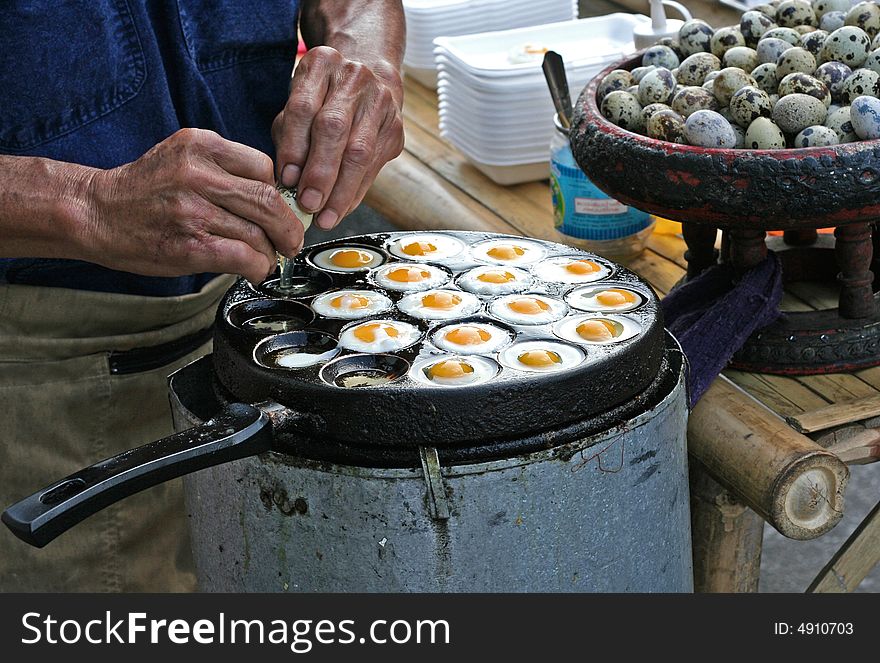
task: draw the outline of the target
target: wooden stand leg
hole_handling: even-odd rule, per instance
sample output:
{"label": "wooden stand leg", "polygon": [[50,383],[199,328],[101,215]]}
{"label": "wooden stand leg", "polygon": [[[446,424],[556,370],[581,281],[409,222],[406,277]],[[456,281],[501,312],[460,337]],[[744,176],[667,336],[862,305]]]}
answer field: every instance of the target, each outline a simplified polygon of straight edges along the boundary
{"label": "wooden stand leg", "polygon": [[683,238],[688,248],[684,256],[688,263],[687,272],[687,279],[694,278],[706,269],[716,264],[717,253],[714,247],[717,231],[714,227],[698,224],[682,222],[682,229]]}
{"label": "wooden stand leg", "polygon": [[783,234],[783,240],[785,244],[792,246],[807,246],[815,243],[818,237],[818,233],[816,229],[800,229],[798,230],[786,230]]}
{"label": "wooden stand leg", "polygon": [[757,592],[758,586],[764,521],[760,516],[738,501],[709,475],[700,462],[690,457],[691,511],[695,592],[707,593]]}
{"label": "wooden stand leg", "polygon": [[840,272],[837,277],[841,287],[838,308],[841,317],[852,319],[867,317],[874,314],[873,285],[873,274],[870,269],[873,255],[873,247],[870,224],[865,223],[836,227],[835,232],[836,241],[835,252]]}
{"label": "wooden stand leg", "polygon": [[758,265],[766,258],[767,248],[765,239],[766,233],[761,230],[739,230],[731,230],[731,256],[734,266],[738,272],[744,272]]}

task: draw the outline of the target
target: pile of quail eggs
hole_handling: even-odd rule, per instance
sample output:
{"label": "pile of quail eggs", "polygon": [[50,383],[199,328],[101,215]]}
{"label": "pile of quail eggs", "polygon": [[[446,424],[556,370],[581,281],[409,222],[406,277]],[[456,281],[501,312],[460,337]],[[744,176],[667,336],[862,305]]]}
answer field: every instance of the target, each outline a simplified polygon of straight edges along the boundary
{"label": "pile of quail eggs", "polygon": [[644,52],[641,66],[631,71],[617,69],[603,77],[596,96],[603,116],[624,129],[669,142],[715,148],[775,149],[823,146],[880,138],[880,6],[874,2],[861,2],[852,7],[850,0],[773,0],[744,13],[738,26],[714,29],[698,18],[683,23],[677,39],[666,37]]}

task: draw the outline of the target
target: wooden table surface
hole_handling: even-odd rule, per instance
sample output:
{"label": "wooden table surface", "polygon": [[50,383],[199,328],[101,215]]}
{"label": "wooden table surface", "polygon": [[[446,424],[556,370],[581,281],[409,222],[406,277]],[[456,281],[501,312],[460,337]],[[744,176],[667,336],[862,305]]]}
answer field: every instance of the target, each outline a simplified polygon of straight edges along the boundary
{"label": "wooden table surface", "polygon": [[[554,228],[550,189],[547,180],[504,187],[497,185],[471,165],[465,157],[439,136],[436,92],[407,78],[404,112],[406,143],[402,156],[385,166],[365,202],[402,229],[434,230],[439,229],[482,230],[560,241]],[[777,437],[782,428],[778,417],[806,416],[834,405],[845,406],[868,397],[880,397],[880,366],[850,374],[829,374],[795,378],[726,370],[726,377],[768,408],[755,407],[749,415],[765,421],[768,439]],[[685,274],[684,245],[678,224],[659,222],[645,252],[626,265],[650,282],[662,297]],[[801,283],[788,285],[782,309],[794,311],[836,307],[837,293],[833,284]],[[735,23],[736,13],[715,2],[695,0],[687,3],[695,16],[705,17],[715,25]],[[647,3],[636,0],[593,0],[588,4],[596,14],[612,11],[645,11]],[[760,540],[755,544],[755,525],[742,520],[738,541],[718,542],[721,550],[746,546],[760,554]],[[756,579],[715,584],[715,589],[739,590]],[[708,538],[718,537],[721,518],[728,518],[720,505],[715,523],[710,525]],[[727,560],[729,574],[737,575],[736,566],[748,563],[734,555]],[[717,493],[708,502],[736,501],[737,495],[721,497]],[[740,472],[740,468],[730,467],[731,472]],[[551,118],[536,118],[538,123]],[[716,471],[714,477],[724,480]]]}

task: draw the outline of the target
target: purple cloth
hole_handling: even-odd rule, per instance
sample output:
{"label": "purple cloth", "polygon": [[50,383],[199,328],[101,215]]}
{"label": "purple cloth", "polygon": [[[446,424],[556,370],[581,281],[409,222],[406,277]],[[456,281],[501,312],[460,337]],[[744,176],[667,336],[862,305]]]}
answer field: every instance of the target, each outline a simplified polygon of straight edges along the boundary
{"label": "purple cloth", "polygon": [[726,366],[734,354],[741,348],[752,333],[774,322],[780,314],[779,305],[783,293],[781,262],[774,252],[768,252],[767,259],[737,279],[733,267],[728,264],[719,264],[708,269],[695,278],[674,288],[661,303],[667,327],[680,343],[690,366],[690,403],[692,408],[715,378]]}

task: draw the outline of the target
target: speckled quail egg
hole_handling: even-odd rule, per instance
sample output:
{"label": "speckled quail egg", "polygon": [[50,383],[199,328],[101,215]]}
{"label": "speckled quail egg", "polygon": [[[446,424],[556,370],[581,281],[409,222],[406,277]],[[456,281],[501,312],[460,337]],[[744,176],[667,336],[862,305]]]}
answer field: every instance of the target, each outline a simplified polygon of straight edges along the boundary
{"label": "speckled quail egg", "polygon": [[857,26],[844,26],[830,33],[825,41],[820,58],[824,62],[839,61],[853,68],[861,66],[870,52],[870,39],[866,32]]}
{"label": "speckled quail egg", "polygon": [[854,99],[851,105],[851,124],[856,135],[863,140],[870,140],[880,138],[880,100],[875,97],[867,96],[864,96]]}
{"label": "speckled quail egg", "polygon": [[728,105],[724,107],[720,108],[716,111],[723,117],[732,125],[735,125],[734,119],[730,113],[730,109]]}
{"label": "speckled quail egg", "polygon": [[741,46],[729,49],[724,55],[722,59],[722,63],[724,67],[737,67],[748,72],[752,71],[758,64],[757,52],[753,48]]}
{"label": "speckled quail egg", "polygon": [[539,294],[523,294],[521,295],[509,295],[494,300],[489,306],[490,313],[496,317],[508,323],[525,325],[544,324],[558,320],[565,316],[568,311],[567,305],[559,300]]}
{"label": "speckled quail egg", "polygon": [[771,104],[771,106],[775,108],[776,103],[778,103],[780,96],[777,94],[770,94],[769,97]]}
{"label": "speckled quail egg", "polygon": [[676,53],[670,47],[659,45],[653,45],[644,52],[642,59],[642,66],[649,66],[651,65],[665,68],[669,70],[673,69],[679,66],[679,59]]}
{"label": "speckled quail egg", "polygon": [[751,71],[751,75],[759,88],[770,94],[776,93],[778,86],[778,78],[776,74],[776,62],[760,64]]}
{"label": "speckled quail egg", "polygon": [[787,75],[794,72],[800,72],[810,74],[814,73],[817,65],[816,58],[807,50],[801,47],[795,47],[781,53],[777,61],[777,77],[781,80]]}
{"label": "speckled quail egg", "polygon": [[654,103],[643,107],[642,112],[642,119],[643,125],[647,132],[647,123],[654,114],[663,110],[672,110],[669,105],[661,103]]}
{"label": "speckled quail egg", "polygon": [[466,292],[444,289],[439,289],[407,294],[398,302],[398,310],[417,319],[436,320],[459,318],[475,313],[480,307],[480,300],[474,295]]}
{"label": "speckled quail egg", "polygon": [[810,3],[803,0],[786,0],[777,7],[776,21],[780,26],[787,27],[791,27],[803,25],[817,25],[818,21],[817,17]]}
{"label": "speckled quail egg", "polygon": [[734,93],[738,90],[748,85],[752,85],[756,86],[756,82],[749,74],[742,70],[734,67],[729,67],[722,70],[713,82],[714,95],[721,106],[727,106]]}
{"label": "speckled quail egg", "polygon": [[744,86],[732,95],[729,106],[730,114],[736,124],[743,128],[747,128],[757,117],[771,117],[772,107],[768,94],[755,86]]}
{"label": "speckled quail egg", "polygon": [[860,2],[852,7],[846,15],[846,25],[856,26],[862,29],[872,38],[880,32],[880,7],[874,2]]}
{"label": "speckled quail egg", "polygon": [[621,90],[615,90],[607,94],[601,101],[600,110],[604,116],[616,125],[634,132],[640,132],[642,128],[641,112],[643,108],[636,97],[629,93]]}
{"label": "speckled quail egg", "polygon": [[851,0],[813,0],[811,3],[817,16],[821,17],[830,12],[837,11],[846,12],[851,8],[852,4]]}
{"label": "speckled quail egg", "polygon": [[714,80],[714,79],[720,72],[720,70],[713,70],[715,71],[710,71],[706,76],[703,83],[708,82]]}
{"label": "speckled quail egg", "polygon": [[875,72],[880,73],[880,49],[874,49],[868,56],[863,64],[863,67],[870,70]]}
{"label": "speckled quail egg", "polygon": [[837,133],[839,143],[848,143],[857,141],[858,137],[855,133],[851,121],[851,106],[844,106],[829,113],[824,125]]}
{"label": "speckled quail egg", "polygon": [[823,124],[827,115],[827,109],[823,102],[809,95],[797,93],[781,97],[774,108],[771,116],[774,122],[785,133],[795,135],[807,127],[818,124]]}
{"label": "speckled quail egg", "polygon": [[840,101],[843,91],[843,85],[846,79],[852,74],[852,70],[845,64],[838,62],[827,62],[820,65],[815,72],[815,76],[827,86],[832,96],[832,101]]}
{"label": "speckled quail egg", "polygon": [[639,89],[638,85],[634,85],[625,89],[625,91],[633,96],[637,99],[639,98]]}
{"label": "speckled quail egg", "polygon": [[874,71],[867,69],[858,69],[845,79],[842,86],[841,99],[844,103],[851,103],[856,97],[865,96],[880,97],[880,74]]}
{"label": "speckled quail egg", "polygon": [[632,75],[629,71],[617,69],[612,71],[603,78],[597,89],[597,101],[601,102],[608,93],[617,90],[623,90],[632,86],[635,82]]}
{"label": "speckled quail egg", "polygon": [[635,84],[638,84],[645,75],[658,67],[651,65],[649,66],[644,66],[638,67],[632,70],[631,74]]}
{"label": "speckled quail egg", "polygon": [[701,87],[690,86],[680,88],[678,92],[674,95],[671,105],[674,111],[687,118],[694,112],[698,110],[717,110],[719,106],[718,102],[713,93]]}
{"label": "speckled quail egg", "polygon": [[717,71],[721,69],[721,62],[719,58],[710,53],[704,53],[700,52],[689,56],[679,65],[676,79],[679,84],[685,86],[691,85],[696,86],[702,85],[707,75],[712,71]]}
{"label": "speckled quail egg", "polygon": [[714,86],[713,81],[704,81],[704,82],[700,87],[714,94]]}
{"label": "speckled quail egg", "polygon": [[814,31],[818,29],[817,27],[809,25],[800,25],[793,28],[796,32],[798,32],[801,37]]}
{"label": "speckled quail egg", "polygon": [[667,104],[671,102],[674,90],[677,84],[675,79],[667,68],[659,67],[644,76],[638,86],[639,96],[639,101],[643,106],[658,103]]}
{"label": "speckled quail egg", "polygon": [[812,53],[815,58],[818,58],[825,41],[829,33],[827,31],[818,29],[801,36],[801,46]]}
{"label": "speckled quail egg", "polygon": [[741,33],[747,44],[754,45],[766,31],[777,26],[774,20],[767,15],[759,11],[751,10],[745,12],[741,17],[739,27]]}
{"label": "speckled quail egg", "polygon": [[669,36],[661,38],[657,41],[657,45],[665,46],[671,48],[676,55],[680,61],[684,59],[684,56],[681,50],[676,36]]}
{"label": "speckled quail egg", "polygon": [[775,5],[768,3],[757,5],[751,8],[751,12],[752,11],[760,12],[769,18],[775,23],[776,15],[776,7]]}
{"label": "speckled quail egg", "polygon": [[652,138],[673,143],[686,144],[685,133],[685,118],[675,111],[670,109],[661,111],[655,113],[647,120],[646,129],[647,135]]}
{"label": "speckled quail egg", "polygon": [[846,24],[846,13],[842,11],[833,11],[827,13],[820,18],[820,28],[825,31],[830,33]]}
{"label": "speckled quail egg", "polygon": [[710,49],[713,54],[720,59],[730,49],[734,47],[747,45],[745,39],[738,27],[723,27],[716,30],[710,41]]}
{"label": "speckled quail egg", "polygon": [[734,146],[735,149],[740,149],[744,148],[745,144],[745,129],[735,123],[730,125],[734,133],[736,138]]}
{"label": "speckled quail egg", "polygon": [[762,40],[767,39],[779,39],[788,43],[794,46],[799,46],[801,34],[789,27],[779,27],[766,31],[762,37]]}
{"label": "speckled quail egg", "polygon": [[786,145],[785,137],[781,129],[771,120],[765,117],[759,117],[752,122],[745,132],[745,149],[784,149]]}
{"label": "speckled quail egg", "polygon": [[829,90],[825,83],[815,77],[804,73],[796,72],[787,75],[779,83],[778,93],[782,96],[798,93],[807,94],[816,98],[823,102],[828,108],[831,103],[831,95]]}
{"label": "speckled quail egg", "polygon": [[836,145],[840,142],[835,131],[823,125],[816,125],[806,128],[797,134],[793,142],[794,148],[801,148]]}
{"label": "speckled quail egg", "polygon": [[685,133],[688,143],[695,146],[711,148],[733,148],[736,143],[736,136],[729,122],[718,113],[710,110],[699,110],[690,115],[687,119],[685,125]]}
{"label": "speckled quail egg", "polygon": [[759,41],[756,50],[758,58],[758,62],[762,64],[771,62],[775,64],[778,60],[781,54],[787,50],[795,47],[795,45],[783,40],[776,38],[770,38],[766,37]]}
{"label": "speckled quail egg", "polygon": [[710,50],[710,44],[714,31],[708,23],[699,19],[692,19],[685,22],[679,30],[678,37],[678,41],[679,47],[683,55],[687,57],[696,53],[707,52]]}
{"label": "speckled quail egg", "polygon": [[873,38],[871,44],[871,50],[875,50],[879,48],[880,48],[880,34],[879,34]]}

